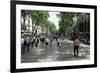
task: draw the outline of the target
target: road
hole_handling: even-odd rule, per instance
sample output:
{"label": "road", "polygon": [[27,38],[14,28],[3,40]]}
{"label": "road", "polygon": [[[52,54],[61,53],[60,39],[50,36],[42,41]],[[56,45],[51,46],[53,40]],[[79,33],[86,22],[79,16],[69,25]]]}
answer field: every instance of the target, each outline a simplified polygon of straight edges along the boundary
{"label": "road", "polygon": [[66,39],[65,39],[63,40],[62,41],[61,46],[58,47],[57,44],[56,40],[52,40],[54,41],[51,43],[50,42],[48,46],[46,46],[41,44],[40,43],[38,47],[32,47],[30,48],[30,52],[28,53],[24,53],[26,54],[21,55],[21,61],[22,63],[33,62],[45,62],[60,61],[67,61],[78,60],[89,59],[90,57],[90,47],[84,44],[81,44],[80,48],[79,49],[79,57],[74,57],[73,52],[73,42]]}

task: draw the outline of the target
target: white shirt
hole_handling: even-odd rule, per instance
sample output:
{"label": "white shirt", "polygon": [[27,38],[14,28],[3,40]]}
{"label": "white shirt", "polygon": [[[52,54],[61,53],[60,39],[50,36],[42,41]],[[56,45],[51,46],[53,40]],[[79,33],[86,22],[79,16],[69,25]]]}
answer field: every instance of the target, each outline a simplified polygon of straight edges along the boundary
{"label": "white shirt", "polygon": [[24,39],[22,37],[21,42],[21,44],[24,44]]}

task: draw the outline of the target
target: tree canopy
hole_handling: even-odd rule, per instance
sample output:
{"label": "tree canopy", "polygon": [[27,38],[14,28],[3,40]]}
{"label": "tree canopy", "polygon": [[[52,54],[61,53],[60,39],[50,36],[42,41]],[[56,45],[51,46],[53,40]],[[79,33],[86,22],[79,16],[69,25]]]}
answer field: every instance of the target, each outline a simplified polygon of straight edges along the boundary
{"label": "tree canopy", "polygon": [[[29,10],[22,10],[21,13],[22,18],[23,16],[24,22],[23,24],[25,25],[25,18],[27,15],[31,17],[32,21],[32,31],[33,35],[37,33],[37,29],[39,29],[36,27],[41,26],[43,30],[45,28],[48,30],[46,31],[52,33],[56,31],[56,27],[54,23],[52,23],[49,19],[48,21],[49,15],[48,11],[43,11]],[[34,34],[34,32],[35,32],[35,33]]]}
{"label": "tree canopy", "polygon": [[[57,15],[60,19],[59,24],[59,33],[64,35],[68,32],[72,31],[72,27],[74,23],[73,21],[73,17],[76,16],[77,17],[77,21],[76,25],[77,23],[76,27],[78,28],[78,32],[82,31],[86,28],[89,29],[89,14],[88,13],[84,13],[70,12],[61,12],[59,13],[61,14]],[[85,25],[85,26],[84,27],[84,25]],[[88,31],[89,31],[89,30],[88,29]]]}

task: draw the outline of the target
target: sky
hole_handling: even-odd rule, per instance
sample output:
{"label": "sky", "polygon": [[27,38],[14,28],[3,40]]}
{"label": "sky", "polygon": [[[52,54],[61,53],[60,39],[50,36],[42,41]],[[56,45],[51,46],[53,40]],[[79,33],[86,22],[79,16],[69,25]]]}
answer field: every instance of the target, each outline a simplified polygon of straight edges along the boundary
{"label": "sky", "polygon": [[57,29],[59,29],[59,23],[58,25],[59,19],[57,16],[58,13],[59,15],[59,12],[49,12],[50,17],[47,19],[49,20],[55,24]]}

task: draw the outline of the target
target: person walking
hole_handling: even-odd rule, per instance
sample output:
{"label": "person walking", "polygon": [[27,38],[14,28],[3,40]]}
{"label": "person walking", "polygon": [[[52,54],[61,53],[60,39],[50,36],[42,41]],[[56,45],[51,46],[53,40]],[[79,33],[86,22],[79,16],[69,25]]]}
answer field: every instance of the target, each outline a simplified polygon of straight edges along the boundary
{"label": "person walking", "polygon": [[45,45],[48,46],[49,44],[49,40],[50,39],[46,38]]}
{"label": "person walking", "polygon": [[53,39],[51,35],[50,40],[50,45],[52,45]]}
{"label": "person walking", "polygon": [[30,43],[30,39],[28,35],[27,34],[26,40],[27,52],[29,52]]}
{"label": "person walking", "polygon": [[24,45],[25,47],[24,42],[24,38],[22,36],[21,41],[21,53],[24,54],[25,50],[25,48]]}
{"label": "person walking", "polygon": [[32,49],[34,46],[35,42],[35,38],[34,36],[31,40]]}
{"label": "person walking", "polygon": [[39,42],[39,38],[37,37],[36,36],[35,43],[35,47],[38,47]]}
{"label": "person walking", "polygon": [[[74,56],[76,57],[77,56],[78,58],[78,50],[80,45],[80,41],[77,35],[74,41]],[[76,53],[77,53],[77,54],[76,55]]]}
{"label": "person walking", "polygon": [[59,38],[58,37],[57,42],[58,47],[61,46],[61,39]]}

